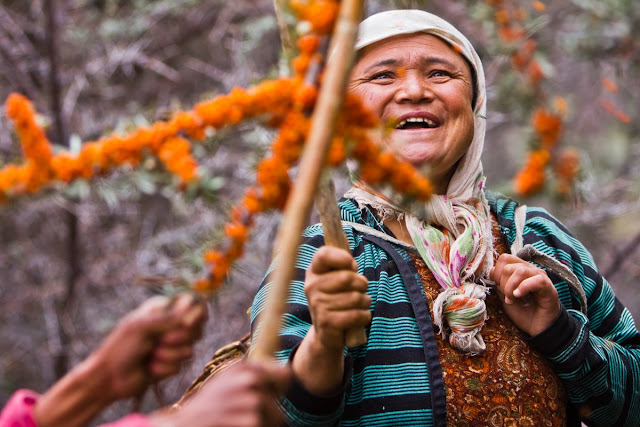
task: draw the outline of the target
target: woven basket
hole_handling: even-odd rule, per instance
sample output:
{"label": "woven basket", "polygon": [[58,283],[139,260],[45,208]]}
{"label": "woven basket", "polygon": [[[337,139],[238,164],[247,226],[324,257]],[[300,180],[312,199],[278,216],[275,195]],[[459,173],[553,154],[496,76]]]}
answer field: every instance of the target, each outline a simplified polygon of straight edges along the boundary
{"label": "woven basket", "polygon": [[195,379],[180,399],[173,407],[176,408],[183,404],[203,386],[206,381],[222,372],[237,362],[245,358],[249,350],[251,342],[250,337],[250,332],[239,340],[231,343],[217,350],[213,355],[211,359],[205,366],[200,376]]}

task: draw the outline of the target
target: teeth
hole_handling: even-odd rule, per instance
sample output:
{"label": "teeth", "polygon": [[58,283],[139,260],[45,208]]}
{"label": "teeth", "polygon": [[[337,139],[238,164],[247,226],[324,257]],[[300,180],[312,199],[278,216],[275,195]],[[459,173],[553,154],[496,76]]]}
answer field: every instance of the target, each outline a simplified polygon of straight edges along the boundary
{"label": "teeth", "polygon": [[434,122],[429,120],[429,119],[417,117],[412,117],[414,118],[409,118],[400,122],[396,127],[396,129],[398,129],[402,128],[408,123],[426,123],[429,128],[434,127],[435,127],[435,123]]}

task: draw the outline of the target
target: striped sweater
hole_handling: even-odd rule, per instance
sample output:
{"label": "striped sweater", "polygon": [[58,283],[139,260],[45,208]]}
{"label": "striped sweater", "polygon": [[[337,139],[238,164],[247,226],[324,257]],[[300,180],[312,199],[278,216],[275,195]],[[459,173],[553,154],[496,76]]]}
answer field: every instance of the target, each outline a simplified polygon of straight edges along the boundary
{"label": "striped sweater", "polygon": [[[313,396],[296,382],[281,403],[288,424],[292,426],[446,426],[446,406],[444,385],[431,318],[418,275],[410,257],[404,249],[372,235],[359,232],[348,226],[344,226],[352,252],[358,264],[358,272],[369,279],[368,293],[372,298],[372,322],[367,329],[368,343],[354,349],[345,350],[345,373],[341,389],[331,396]],[[640,335],[629,312],[617,299],[606,280],[598,274],[590,253],[559,222],[543,209],[528,208],[523,241],[570,267],[582,283],[588,302],[588,316],[579,313],[579,301],[560,278],[550,274],[564,307],[559,318],[549,329],[530,339],[530,344],[544,355],[564,383],[572,406],[568,413],[579,413],[589,425],[640,426]],[[294,279],[291,284],[289,304],[281,334],[283,345],[275,357],[284,363],[293,357],[297,347],[312,325],[303,288],[305,271],[317,249],[324,244],[321,225],[313,225],[304,231],[304,241],[299,250]],[[515,238],[514,213],[517,203],[500,195],[487,193],[492,211],[497,217],[502,236],[509,247]],[[341,200],[342,220],[364,224],[390,234],[367,208],[360,211],[353,200]],[[259,317],[270,283],[268,273],[254,300],[251,319],[254,336],[259,334]],[[578,423],[572,414],[568,424]]]}

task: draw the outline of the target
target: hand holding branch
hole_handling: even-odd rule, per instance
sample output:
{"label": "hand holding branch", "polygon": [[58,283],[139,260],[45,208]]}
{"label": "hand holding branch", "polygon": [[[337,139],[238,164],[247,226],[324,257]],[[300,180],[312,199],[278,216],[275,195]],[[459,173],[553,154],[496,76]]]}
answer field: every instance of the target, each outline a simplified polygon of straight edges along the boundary
{"label": "hand holding branch", "polygon": [[371,297],[365,293],[369,284],[365,277],[357,273],[357,263],[348,251],[329,246],[323,246],[316,253],[306,274],[304,289],[309,303],[312,326],[302,342],[293,360],[293,371],[296,376],[310,392],[320,394],[329,393],[337,388],[343,379],[345,336],[347,330],[368,325],[371,320]]}
{"label": "hand holding branch", "polygon": [[206,315],[205,307],[187,294],[182,294],[174,302],[161,296],[151,299],[123,318],[96,351],[59,381],[40,398],[34,409],[34,416],[39,427],[64,425],[69,426],[85,425],[104,408],[117,400],[138,395],[150,384],[178,372],[182,363],[191,357],[193,344],[201,335]]}

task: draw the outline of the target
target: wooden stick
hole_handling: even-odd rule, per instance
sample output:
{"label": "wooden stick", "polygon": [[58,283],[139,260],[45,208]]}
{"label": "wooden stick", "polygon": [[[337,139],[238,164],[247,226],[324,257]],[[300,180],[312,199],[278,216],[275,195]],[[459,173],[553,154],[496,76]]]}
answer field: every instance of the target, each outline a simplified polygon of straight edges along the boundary
{"label": "wooden stick", "polygon": [[282,317],[286,310],[289,291],[289,284],[293,277],[295,260],[303,229],[311,209],[315,192],[323,169],[334,130],[337,117],[344,96],[347,81],[353,61],[355,38],[361,17],[363,0],[343,0],[332,40],[334,54],[326,69],[324,79],[313,116],[309,137],[300,162],[298,176],[287,203],[277,238],[279,249],[276,268],[273,274],[273,280],[261,318],[255,346],[252,350],[251,357],[257,359],[271,359],[280,346],[279,334],[282,322]]}
{"label": "wooden stick", "polygon": [[285,4],[285,0],[273,0],[276,16],[277,22],[279,29],[281,42],[283,51],[283,55],[285,60],[290,60],[294,49],[294,45],[290,34],[289,27],[286,20]]}
{"label": "wooden stick", "polygon": [[[339,208],[336,202],[334,182],[326,171],[320,183],[315,202],[316,209],[320,217],[323,227],[323,232],[326,245],[337,247],[350,252],[349,242],[342,228]],[[345,343],[347,347],[354,348],[367,342],[367,336],[364,328],[357,327],[346,330],[345,339]]]}
{"label": "wooden stick", "polygon": [[326,245],[337,247],[349,251],[350,249],[347,238],[342,228],[339,208],[336,203],[334,182],[326,170],[321,180],[315,200],[315,205],[323,226],[323,232]]}

